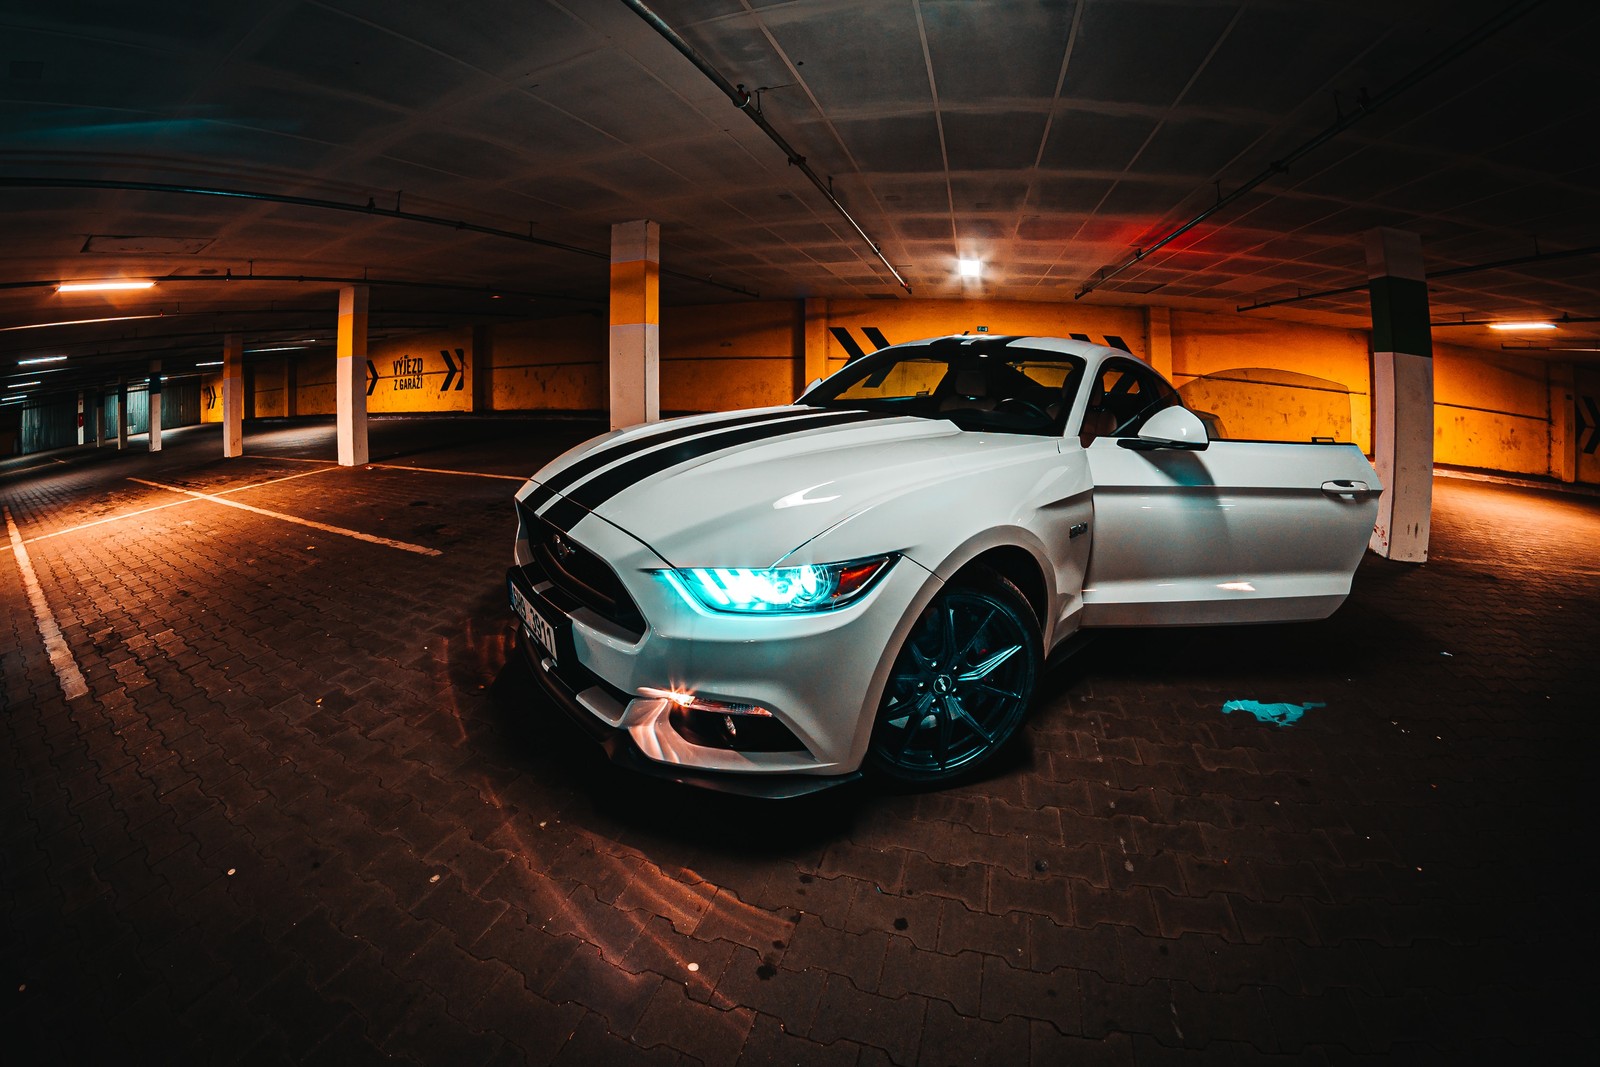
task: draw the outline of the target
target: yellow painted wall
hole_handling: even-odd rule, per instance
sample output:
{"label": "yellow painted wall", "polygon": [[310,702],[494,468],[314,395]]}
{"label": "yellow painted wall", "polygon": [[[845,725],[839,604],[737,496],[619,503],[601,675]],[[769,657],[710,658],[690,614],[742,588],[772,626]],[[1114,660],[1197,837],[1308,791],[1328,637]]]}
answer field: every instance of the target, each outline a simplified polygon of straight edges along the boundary
{"label": "yellow painted wall", "polygon": [[605,411],[608,405],[607,380],[608,325],[605,319],[592,313],[524,323],[496,324],[491,331],[491,406],[495,410]]}
{"label": "yellow painted wall", "polygon": [[335,376],[336,359],[332,351],[319,354],[302,354],[296,357],[297,373],[297,414],[302,416],[337,414],[337,398]]}
{"label": "yellow painted wall", "polygon": [[[1099,344],[1118,340],[1136,355],[1150,356],[1146,308],[972,300],[813,300],[764,301],[663,309],[661,325],[661,406],[663,411],[725,410],[789,402],[805,384],[808,337],[812,338],[811,368],[837,370],[851,354],[841,335],[862,352],[876,349],[875,335],[890,343],[958,333],[1085,335]],[[1170,310],[1172,379],[1190,402],[1219,416],[1231,437],[1294,440],[1330,435],[1371,450],[1368,337],[1366,331],[1280,322],[1237,313]],[[607,404],[607,319],[590,313],[524,323],[496,324],[481,331],[488,350],[474,354],[471,329],[415,336],[373,345],[370,356],[380,377],[368,401],[368,411],[471,411],[477,374],[487,376],[479,389],[493,410],[604,411]],[[1551,379],[1547,366],[1448,344],[1435,344],[1435,455],[1441,463],[1540,476],[1552,473]],[[327,352],[296,355],[298,414],[334,414],[334,359]],[[254,367],[256,416],[283,414],[282,364],[267,362]],[[202,382],[202,421],[221,421],[220,373]],[[1600,456],[1578,456],[1578,475],[1584,481],[1600,482]],[[439,392],[448,371],[439,351],[463,351],[449,392]],[[1578,393],[1600,394],[1600,372],[1579,371]]]}
{"label": "yellow painted wall", "polygon": [[1439,343],[1434,339],[1434,452],[1436,462],[1520,474],[1547,475],[1550,471],[1550,427],[1548,367],[1543,363],[1525,359],[1516,362],[1479,351]]}
{"label": "yellow painted wall", "polygon": [[281,417],[287,413],[284,373],[285,359],[279,358],[252,364],[249,370],[253,386],[253,415],[258,418]]}
{"label": "yellow painted wall", "polygon": [[[1185,398],[1195,397],[1195,405],[1219,416],[1229,437],[1237,439],[1307,440],[1316,435],[1351,441],[1370,454],[1371,442],[1369,346],[1367,332],[1272,321],[1243,315],[1174,309],[1171,314],[1173,381]],[[1261,368],[1291,373],[1275,376],[1280,384],[1264,387],[1243,382],[1260,378]],[[1343,387],[1349,397],[1323,391]],[[1207,383],[1191,387],[1189,383],[1208,375]]]}
{"label": "yellow painted wall", "polygon": [[720,306],[663,309],[661,317],[660,406],[662,411],[697,411],[767,406],[790,403],[805,384],[798,380],[796,354],[802,344],[797,340],[802,305],[797,301],[766,301]]}
{"label": "yellow painted wall", "polygon": [[472,375],[473,353],[472,332],[470,328],[416,335],[370,343],[365,378],[368,388],[367,411],[376,413],[471,411],[473,394]]}
{"label": "yellow painted wall", "polygon": [[223,377],[220,372],[205,374],[201,379],[201,423],[219,423],[223,422],[222,385]]}

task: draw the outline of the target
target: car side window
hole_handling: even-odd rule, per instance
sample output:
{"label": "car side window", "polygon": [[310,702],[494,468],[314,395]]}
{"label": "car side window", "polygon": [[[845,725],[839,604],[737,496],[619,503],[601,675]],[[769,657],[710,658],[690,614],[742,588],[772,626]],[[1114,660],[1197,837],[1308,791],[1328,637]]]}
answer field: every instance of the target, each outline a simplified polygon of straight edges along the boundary
{"label": "car side window", "polygon": [[1161,378],[1142,366],[1125,360],[1112,359],[1103,364],[1092,389],[1083,424],[1084,438],[1101,436],[1124,437],[1136,436],[1145,421],[1156,412],[1181,403],[1175,391]]}

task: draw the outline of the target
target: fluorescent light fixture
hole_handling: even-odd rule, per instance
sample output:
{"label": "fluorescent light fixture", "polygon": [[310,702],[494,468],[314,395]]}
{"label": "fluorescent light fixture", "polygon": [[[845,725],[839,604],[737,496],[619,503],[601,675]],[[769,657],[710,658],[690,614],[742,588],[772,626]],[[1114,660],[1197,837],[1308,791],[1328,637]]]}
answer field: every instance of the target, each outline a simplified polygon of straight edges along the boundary
{"label": "fluorescent light fixture", "polygon": [[30,324],[8,327],[0,327],[0,332],[8,332],[41,328],[49,328],[85,324],[158,318],[163,317],[160,313],[151,314],[94,318],[79,320],[66,320],[46,323]]}
{"label": "fluorescent light fixture", "polygon": [[11,397],[0,398],[0,404],[3,404],[19,402],[27,399],[28,394],[19,394]]}
{"label": "fluorescent light fixture", "polygon": [[65,355],[53,355],[47,356],[18,360],[18,366],[26,366],[63,361],[69,358]]}
{"label": "fluorescent light fixture", "polygon": [[982,273],[982,261],[975,259],[958,259],[958,274],[964,278],[980,278]]}
{"label": "fluorescent light fixture", "polygon": [[1551,330],[1556,329],[1555,324],[1546,321],[1538,322],[1520,322],[1492,323],[1488,327],[1495,330],[1516,331]]}
{"label": "fluorescent light fixture", "polygon": [[311,346],[302,344],[284,346],[247,349],[242,350],[247,354],[252,354],[301,350]]}
{"label": "fluorescent light fixture", "polygon": [[194,364],[195,368],[222,366],[224,361],[209,361],[207,362],[199,362]]}
{"label": "fluorescent light fixture", "polygon": [[9,384],[5,387],[8,389],[14,389],[23,388],[40,385],[41,381],[36,380],[32,381]]}
{"label": "fluorescent light fixture", "polygon": [[58,284],[58,292],[118,291],[123,290],[142,290],[154,287],[155,282],[150,280],[104,280],[100,281],[64,283]]}

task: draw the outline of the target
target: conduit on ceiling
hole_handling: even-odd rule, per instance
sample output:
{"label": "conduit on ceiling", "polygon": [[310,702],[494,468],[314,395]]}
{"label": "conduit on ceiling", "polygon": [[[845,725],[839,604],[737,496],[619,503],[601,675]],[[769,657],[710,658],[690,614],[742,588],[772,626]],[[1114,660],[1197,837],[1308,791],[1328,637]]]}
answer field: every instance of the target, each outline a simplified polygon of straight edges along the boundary
{"label": "conduit on ceiling", "polygon": [[[508,239],[587,257],[609,260],[609,252],[584,248],[514,231],[431,215],[378,207],[371,198],[363,204],[249,190],[136,181],[30,176],[0,176],[0,187],[19,188],[63,188],[120,190],[241,199],[370,215],[432,225]],[[741,287],[662,267],[661,275],[704,284],[753,298],[759,298],[759,293]]]}
{"label": "conduit on ceiling", "polygon": [[621,0],[695,66],[729,98],[731,102],[756,124],[771,141],[785,153],[788,163],[801,171],[871,250],[893,277],[896,283],[909,294],[912,288],[882,251],[833,193],[831,189],[807,162],[767,120],[759,109],[751,107],[753,97],[740,86],[734,85],[714,67],[690,44],[640,0]]}
{"label": "conduit on ceiling", "polygon": [[1080,299],[1274,177],[1287,171],[1290,166],[1440,69],[1452,62],[1539,5],[1544,0],[1520,0],[1484,23],[1465,37],[1436,55],[1375,96],[1362,99],[1357,110],[1337,121],[1280,159],[1272,162],[1266,169],[1183,224],[1167,232],[1149,246],[1136,249],[1130,257],[1114,267],[1102,269],[1092,280],[1085,282],[1074,297]]}
{"label": "conduit on ceiling", "polygon": [[[1494,261],[1489,263],[1469,265],[1445,269],[1429,273],[1424,276],[1426,280],[1457,276],[1541,262],[1600,254],[1600,246],[1588,246],[1558,252],[1540,253]],[[1242,312],[1348,294],[1366,290],[1369,284],[1365,282],[1354,285],[1317,291],[1236,307],[1236,312]]]}

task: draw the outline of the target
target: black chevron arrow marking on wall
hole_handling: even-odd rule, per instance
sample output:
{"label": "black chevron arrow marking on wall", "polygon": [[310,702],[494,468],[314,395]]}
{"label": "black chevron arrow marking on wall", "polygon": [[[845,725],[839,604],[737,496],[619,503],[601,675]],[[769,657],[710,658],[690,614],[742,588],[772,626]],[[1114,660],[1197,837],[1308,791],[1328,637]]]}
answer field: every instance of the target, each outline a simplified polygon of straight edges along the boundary
{"label": "black chevron arrow marking on wall", "polygon": [[[867,354],[865,350],[854,338],[847,327],[832,327],[828,330],[834,338],[847,353],[847,364],[862,358]],[[861,331],[874,351],[889,346],[889,342],[881,329],[874,327],[863,327]]]}
{"label": "black chevron arrow marking on wall", "polygon": [[457,348],[455,352],[456,357],[461,360],[461,366],[459,370],[449,351],[442,349],[440,351],[447,368],[447,372],[439,392],[449,391],[453,380],[455,384],[455,390],[460,391],[464,388],[466,360],[463,349]]}
{"label": "black chevron arrow marking on wall", "polygon": [[367,396],[371,396],[379,379],[378,373],[372,360],[366,360],[368,375],[366,393]]}
{"label": "black chevron arrow marking on wall", "polygon": [[[1600,448],[1600,406],[1594,397],[1580,396],[1576,405],[1576,416],[1578,424],[1578,435],[1583,453],[1587,455],[1594,455]],[[1588,432],[1588,441],[1583,443],[1584,433]],[[1587,418],[1584,412],[1587,408]]]}

